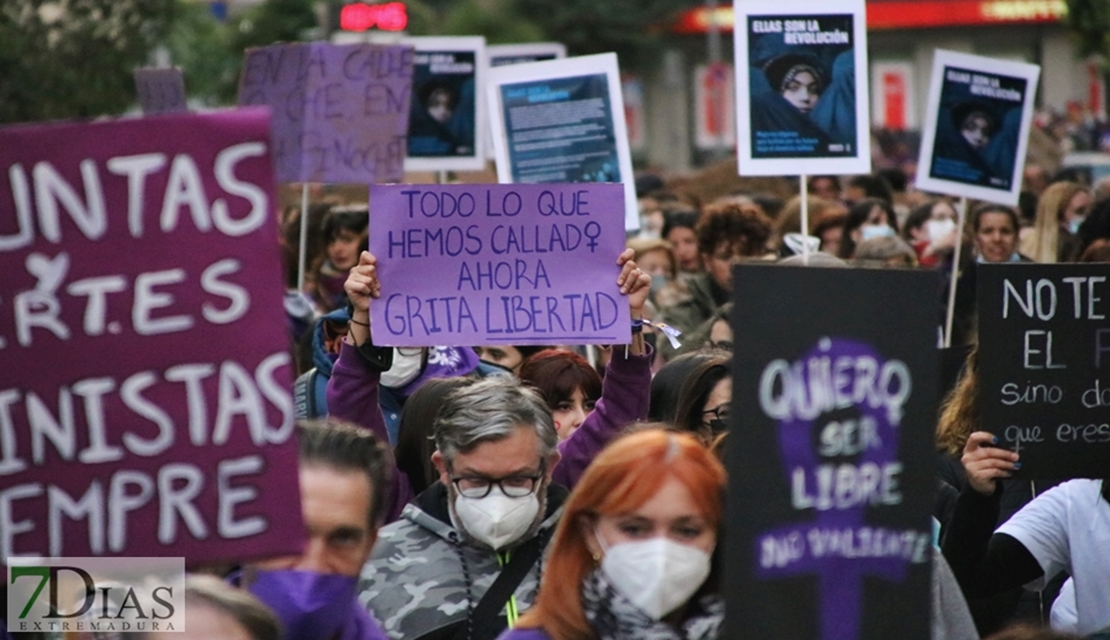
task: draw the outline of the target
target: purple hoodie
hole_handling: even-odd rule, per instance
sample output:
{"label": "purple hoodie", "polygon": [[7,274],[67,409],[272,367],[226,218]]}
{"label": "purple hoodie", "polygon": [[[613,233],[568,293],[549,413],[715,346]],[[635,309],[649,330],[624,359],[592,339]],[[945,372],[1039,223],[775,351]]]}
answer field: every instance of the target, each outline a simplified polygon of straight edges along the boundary
{"label": "purple hoodie", "polygon": [[[646,418],[649,409],[652,351],[642,356],[624,355],[623,347],[615,347],[604,378],[601,398],[580,427],[567,439],[558,444],[562,459],[553,472],[553,481],[572,489],[595,456],[628,424]],[[383,442],[388,442],[387,431],[378,403],[380,373],[371,370],[356,348],[344,341],[327,386],[327,404],[331,416],[357,424],[368,429]],[[396,521],[404,507],[414,496],[407,476],[394,466],[386,523]]]}

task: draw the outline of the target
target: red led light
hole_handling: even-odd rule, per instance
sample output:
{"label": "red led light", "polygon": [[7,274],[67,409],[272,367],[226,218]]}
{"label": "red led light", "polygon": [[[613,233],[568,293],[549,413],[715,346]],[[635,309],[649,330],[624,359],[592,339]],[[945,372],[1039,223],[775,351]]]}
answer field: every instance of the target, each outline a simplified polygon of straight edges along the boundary
{"label": "red led light", "polygon": [[354,3],[345,5],[340,12],[340,29],[347,31],[365,31],[375,27],[387,31],[403,31],[407,26],[408,22],[407,7],[403,2],[396,1],[380,4]]}

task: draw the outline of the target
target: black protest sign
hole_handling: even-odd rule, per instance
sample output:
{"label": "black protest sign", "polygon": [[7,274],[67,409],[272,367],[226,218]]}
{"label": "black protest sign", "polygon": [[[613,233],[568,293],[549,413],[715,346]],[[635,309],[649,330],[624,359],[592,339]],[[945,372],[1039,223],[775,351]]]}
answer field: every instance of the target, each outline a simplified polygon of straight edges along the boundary
{"label": "black protest sign", "polygon": [[1077,477],[1110,478],[1110,319],[1110,272],[1104,264],[1002,264],[979,266],[978,283],[980,414],[980,427],[995,434],[1002,445],[1021,455],[1020,476],[1035,479],[1061,479]]}
{"label": "black protest sign", "polygon": [[929,639],[933,435],[938,367],[932,299],[933,277],[924,272],[743,265],[733,271],[733,327],[735,342],[732,434],[728,441],[729,488],[727,514],[726,582],[728,638],[818,638],[825,640],[868,638]]}

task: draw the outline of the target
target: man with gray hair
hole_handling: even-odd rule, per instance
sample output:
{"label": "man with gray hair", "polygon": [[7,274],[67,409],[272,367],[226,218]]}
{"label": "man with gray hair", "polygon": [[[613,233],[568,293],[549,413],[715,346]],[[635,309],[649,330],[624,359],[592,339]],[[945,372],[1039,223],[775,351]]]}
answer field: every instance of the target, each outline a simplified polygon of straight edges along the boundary
{"label": "man with gray hair", "polygon": [[[404,505],[397,520],[379,530],[380,539],[361,574],[359,599],[392,638],[411,640],[493,640],[534,602],[542,566],[541,555],[557,523],[568,489],[579,479],[594,456],[628,424],[648,415],[651,352],[642,335],[642,313],[650,288],[650,277],[636,266],[631,248],[617,256],[617,285],[627,298],[633,323],[633,339],[623,356],[615,353],[610,359],[598,404],[574,434],[559,443],[550,409],[540,394],[514,378],[487,378],[459,387],[444,399],[433,423],[436,452],[430,457],[439,479],[409,502],[412,490],[405,474],[395,470],[390,511]],[[383,349],[372,344],[368,301],[382,294],[374,255],[364,251],[344,284],[353,308],[350,329],[327,389],[330,411],[380,434],[386,430],[378,406],[379,371],[389,368]]]}
{"label": "man with gray hair", "polygon": [[538,586],[541,554],[556,525],[567,490],[551,482],[553,470],[560,458],[552,415],[538,393],[512,378],[481,379],[450,394],[436,419],[434,430],[437,451],[431,457],[441,480],[405,507],[400,520],[383,528],[373,554],[362,573],[360,600],[368,607],[391,637],[422,640],[459,638],[476,640],[493,639],[514,622],[517,615],[533,603]]}

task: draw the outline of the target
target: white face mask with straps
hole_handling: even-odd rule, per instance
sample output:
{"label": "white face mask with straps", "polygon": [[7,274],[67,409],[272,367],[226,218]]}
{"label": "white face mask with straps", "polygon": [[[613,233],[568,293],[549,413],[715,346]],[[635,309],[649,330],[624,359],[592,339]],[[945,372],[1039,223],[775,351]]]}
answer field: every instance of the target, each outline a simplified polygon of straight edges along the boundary
{"label": "white face mask with straps", "polygon": [[535,521],[540,509],[539,499],[535,491],[523,497],[512,497],[505,495],[499,487],[492,487],[487,495],[481,498],[468,498],[459,494],[454,503],[454,514],[467,534],[497,550],[502,548],[520,539],[528,530]]}
{"label": "white face mask with straps", "polygon": [[423,349],[405,349],[395,348],[392,366],[381,374],[380,385],[400,390],[418,377],[421,372],[423,363]]}
{"label": "white face mask with straps", "polygon": [[659,620],[689,600],[708,577],[711,567],[710,554],[698,548],[661,537],[606,546],[600,534],[595,531],[595,535],[605,554],[601,564],[601,569],[607,581],[623,596],[655,620]]}

